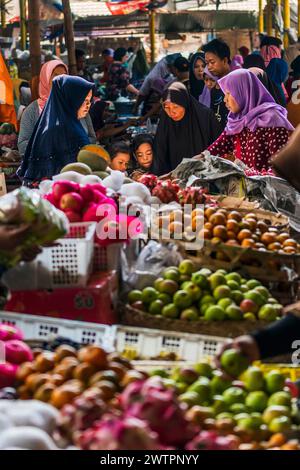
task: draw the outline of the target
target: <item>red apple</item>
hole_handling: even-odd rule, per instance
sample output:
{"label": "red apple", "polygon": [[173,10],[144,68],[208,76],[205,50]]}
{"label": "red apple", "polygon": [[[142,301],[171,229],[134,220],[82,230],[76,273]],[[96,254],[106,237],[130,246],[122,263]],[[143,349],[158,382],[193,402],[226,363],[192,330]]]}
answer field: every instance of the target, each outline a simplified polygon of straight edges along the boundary
{"label": "red apple", "polygon": [[22,340],[23,338],[23,333],[17,327],[10,325],[5,324],[1,324],[0,327],[0,341],[17,340]]}
{"label": "red apple", "polygon": [[14,364],[21,364],[21,363],[29,361],[29,362],[33,360],[33,354],[29,346],[22,341],[18,340],[11,340],[6,342],[5,343],[5,350],[6,360],[11,363]]}
{"label": "red apple", "polygon": [[66,180],[62,180],[54,183],[53,188],[52,186],[52,191],[54,198],[58,203],[63,196],[63,195],[68,193],[75,192],[79,191],[79,184],[71,181]]}
{"label": "red apple", "polygon": [[6,387],[12,387],[14,384],[16,378],[16,374],[18,367],[18,365],[14,365],[6,362],[7,363],[0,363],[0,389]]}
{"label": "red apple", "polygon": [[90,185],[86,185],[84,186],[80,186],[79,192],[83,199],[85,204],[87,204],[93,201],[94,201],[94,191],[92,186]]}
{"label": "red apple", "polygon": [[80,194],[79,194],[75,192],[69,192],[71,193],[64,194],[61,199],[60,202],[60,209],[64,211],[69,210],[75,211],[76,212],[80,212],[84,204],[83,199]]}
{"label": "red apple", "polygon": [[82,220],[82,219],[81,215],[77,212],[71,210],[67,210],[66,209],[65,214],[70,222],[73,223],[81,222]]}
{"label": "red apple", "polygon": [[248,299],[244,299],[241,303],[240,306],[241,310],[245,313],[251,312],[252,313],[257,313],[259,309],[259,308],[252,300]]}

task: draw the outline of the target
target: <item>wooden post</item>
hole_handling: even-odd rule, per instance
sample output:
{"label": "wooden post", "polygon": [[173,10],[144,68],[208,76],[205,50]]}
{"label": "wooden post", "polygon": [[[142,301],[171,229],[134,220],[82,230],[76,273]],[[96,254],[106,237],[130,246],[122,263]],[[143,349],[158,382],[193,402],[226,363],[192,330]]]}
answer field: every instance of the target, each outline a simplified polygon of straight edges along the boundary
{"label": "wooden post", "polygon": [[39,15],[40,11],[39,0],[28,0],[28,27],[29,31],[30,53],[31,71],[32,81],[31,85],[32,97],[33,100],[38,98],[38,92],[39,76],[41,65],[41,58],[40,35],[40,28]]}
{"label": "wooden post", "polygon": [[64,33],[66,45],[68,53],[68,66],[70,75],[77,75],[77,70],[75,52],[75,47],[74,34],[72,18],[70,4],[69,0],[62,0],[63,9],[64,15]]}
{"label": "wooden post", "polygon": [[259,33],[263,33],[264,31],[264,18],[263,5],[263,1],[261,0],[259,0],[258,4],[259,10],[258,23],[258,27]]}
{"label": "wooden post", "polygon": [[151,53],[151,64],[154,65],[156,58],[156,52],[155,33],[155,13],[153,10],[149,12],[149,31],[150,35]]}
{"label": "wooden post", "polygon": [[298,8],[297,12],[298,20],[298,29],[297,27],[298,33],[298,37],[300,37],[300,0],[298,0]]}
{"label": "wooden post", "polygon": [[21,48],[22,50],[26,50],[26,39],[27,35],[26,26],[26,0],[19,0],[20,14],[20,24],[21,44]]}
{"label": "wooden post", "polygon": [[5,0],[1,0],[0,2],[1,10],[1,23],[2,33],[5,30],[6,26],[6,15],[5,4]]}
{"label": "wooden post", "polygon": [[[282,37],[281,36],[280,28],[278,26],[276,29],[276,37],[278,38]],[[277,0],[277,7],[278,11],[281,11],[281,0]]]}
{"label": "wooden post", "polygon": [[289,0],[284,0],[284,13],[283,17],[284,21],[284,48],[286,48],[289,46],[289,42],[288,31],[290,28],[290,4]]}
{"label": "wooden post", "polygon": [[272,36],[273,25],[272,16],[272,0],[268,0],[267,3],[267,10],[266,8],[267,14],[267,35]]}

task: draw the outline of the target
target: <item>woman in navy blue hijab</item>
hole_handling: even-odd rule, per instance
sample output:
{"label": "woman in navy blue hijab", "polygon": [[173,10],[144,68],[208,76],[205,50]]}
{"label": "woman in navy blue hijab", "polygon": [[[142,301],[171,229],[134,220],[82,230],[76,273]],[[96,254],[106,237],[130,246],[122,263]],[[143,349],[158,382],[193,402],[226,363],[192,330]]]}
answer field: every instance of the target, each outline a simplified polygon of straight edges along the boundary
{"label": "woman in navy blue hijab", "polygon": [[23,179],[26,185],[42,180],[44,178],[49,178],[58,173],[66,164],[74,162],[80,149],[85,145],[89,144],[89,139],[87,134],[79,120],[86,116],[89,111],[91,98],[92,94],[93,84],[79,77],[63,75],[55,78],[52,83],[52,89],[46,105],[36,125],[32,136],[26,150],[23,161],[18,173]]}

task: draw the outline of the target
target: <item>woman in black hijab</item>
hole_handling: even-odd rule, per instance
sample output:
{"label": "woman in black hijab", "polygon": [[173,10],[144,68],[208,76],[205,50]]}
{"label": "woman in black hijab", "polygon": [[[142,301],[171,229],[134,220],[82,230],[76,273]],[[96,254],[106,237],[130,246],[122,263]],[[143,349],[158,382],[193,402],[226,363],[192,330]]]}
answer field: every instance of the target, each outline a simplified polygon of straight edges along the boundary
{"label": "woman in black hijab", "polygon": [[264,60],[261,55],[257,54],[249,54],[244,60],[243,68],[246,69],[247,69],[255,67],[262,69],[264,71],[266,71]]}
{"label": "woman in black hijab", "polygon": [[197,52],[191,57],[190,62],[189,78],[190,90],[191,95],[198,101],[200,95],[201,95],[204,88],[204,70],[206,65],[205,58],[205,53]]}
{"label": "woman in black hijab", "polygon": [[178,164],[185,158],[191,158],[199,154],[218,138],[221,132],[220,124],[215,117],[213,111],[197,102],[188,92],[183,84],[179,82],[173,82],[163,94],[163,113],[160,120],[154,142],[154,159],[152,170],[153,174],[162,175],[168,173],[177,167]]}

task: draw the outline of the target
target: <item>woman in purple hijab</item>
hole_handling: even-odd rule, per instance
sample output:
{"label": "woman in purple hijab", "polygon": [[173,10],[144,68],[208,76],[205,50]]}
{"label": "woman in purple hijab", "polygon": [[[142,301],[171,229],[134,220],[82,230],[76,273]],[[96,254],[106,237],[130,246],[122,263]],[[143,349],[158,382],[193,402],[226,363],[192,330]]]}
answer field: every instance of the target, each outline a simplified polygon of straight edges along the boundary
{"label": "woman in purple hijab", "polygon": [[246,69],[240,69],[232,72],[217,82],[225,95],[224,101],[229,111],[227,124],[224,131],[216,141],[207,149],[214,155],[242,160],[249,167],[258,170],[267,170],[270,166],[270,159],[275,154],[286,144],[290,135],[294,129],[287,119],[287,110],[276,103],[271,95],[257,77]]}
{"label": "woman in purple hijab", "polygon": [[205,85],[203,91],[199,97],[199,102],[205,106],[209,107],[210,109],[211,103],[211,89],[215,87],[217,83],[218,77],[217,77],[210,73],[207,67],[205,67],[204,72],[204,81]]}

